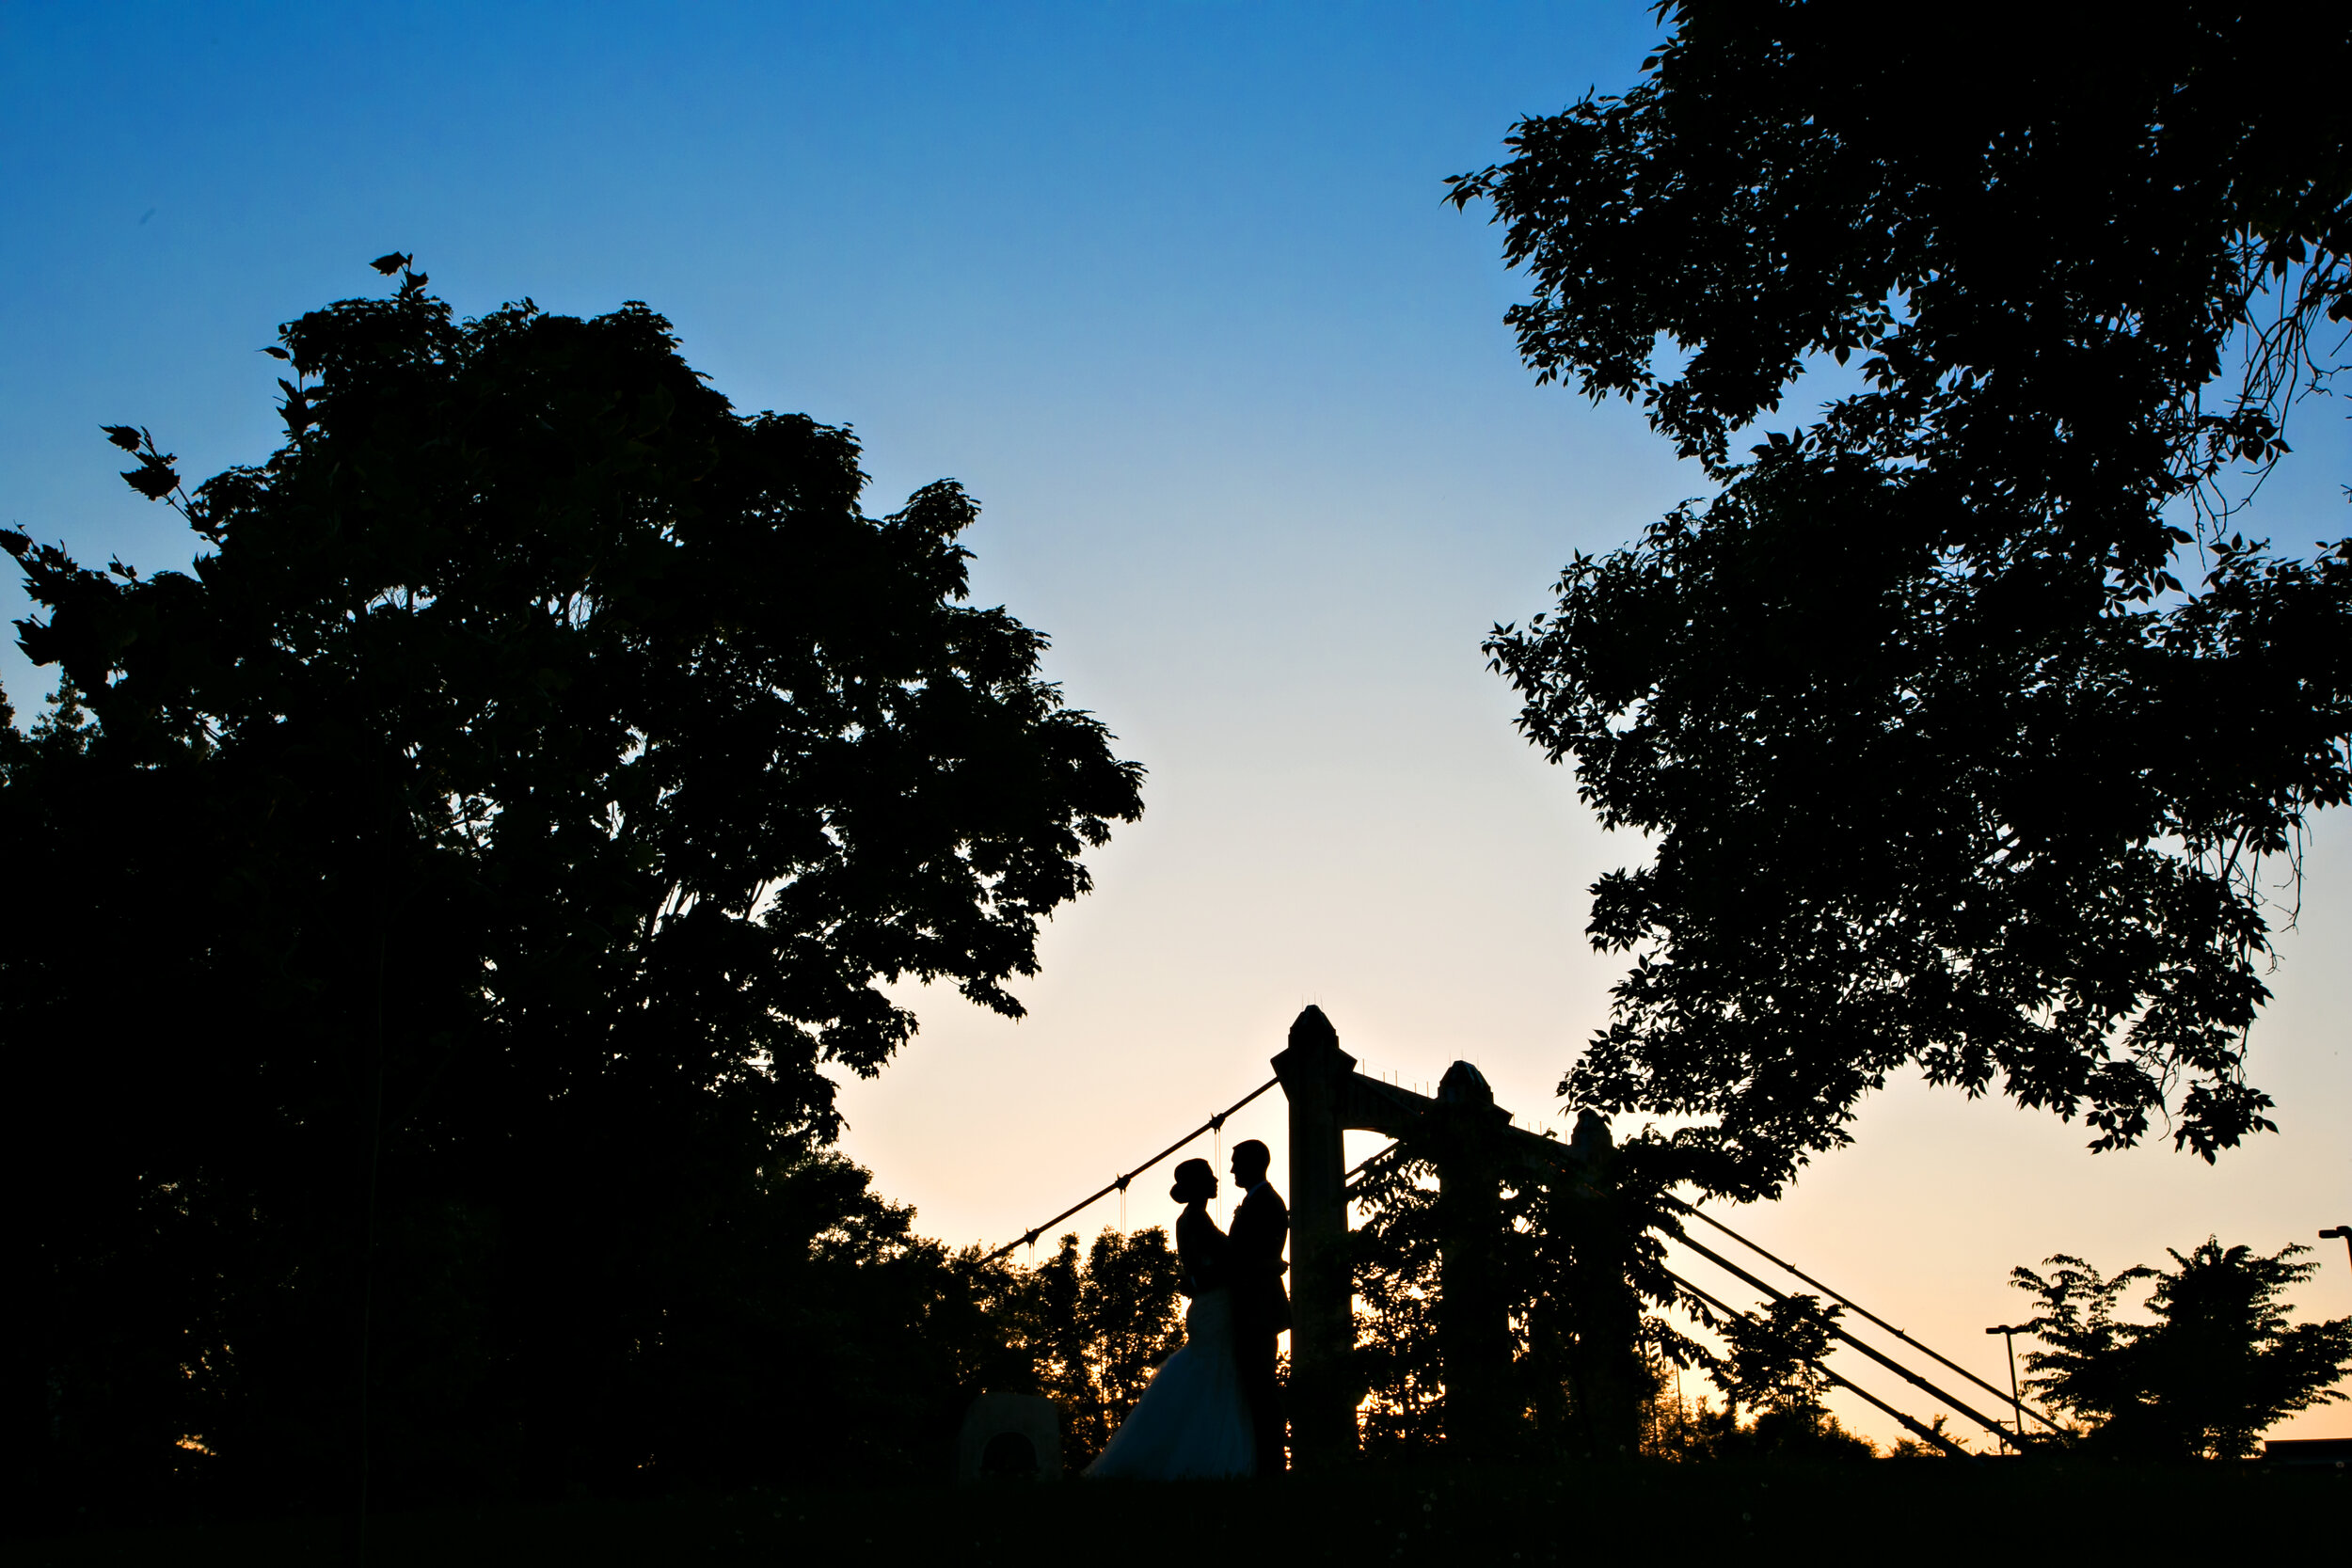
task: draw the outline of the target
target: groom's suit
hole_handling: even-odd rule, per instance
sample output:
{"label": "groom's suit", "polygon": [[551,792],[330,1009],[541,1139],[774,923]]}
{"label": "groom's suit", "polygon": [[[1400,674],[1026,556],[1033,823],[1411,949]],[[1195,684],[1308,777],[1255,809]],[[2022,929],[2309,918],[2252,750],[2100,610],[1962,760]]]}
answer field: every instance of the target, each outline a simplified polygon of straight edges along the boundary
{"label": "groom's suit", "polygon": [[1251,1416],[1259,1475],[1279,1473],[1285,1466],[1286,1428],[1276,1369],[1279,1335],[1291,1324],[1290,1306],[1281,1280],[1288,1220],[1286,1205],[1268,1182],[1260,1181],[1237,1207],[1228,1234],[1227,1263],[1232,1296],[1237,1371]]}

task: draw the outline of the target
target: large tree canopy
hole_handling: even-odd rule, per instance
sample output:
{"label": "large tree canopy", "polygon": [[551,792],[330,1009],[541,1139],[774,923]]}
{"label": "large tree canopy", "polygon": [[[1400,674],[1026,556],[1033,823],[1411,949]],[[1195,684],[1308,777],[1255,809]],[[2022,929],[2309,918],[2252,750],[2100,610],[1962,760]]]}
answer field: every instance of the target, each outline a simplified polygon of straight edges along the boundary
{"label": "large tree canopy", "polygon": [[113,426],[135,488],[182,508],[203,547],[192,574],[90,570],[21,532],[1,532],[44,616],[20,625],[26,653],[63,671],[65,701],[28,738],[0,727],[0,829],[11,876],[0,936],[0,1024],[15,1101],[52,1133],[12,1149],[40,1322],[15,1345],[19,1392],[72,1432],[151,1457],[189,1432],[216,1453],[342,1456],[370,1421],[409,1433],[408,1453],[527,1452],[560,1474],[646,1463],[650,1428],[619,1411],[714,1276],[677,1260],[836,1129],[830,1069],[872,1074],[914,1027],[888,981],[950,980],[981,1006],[1018,1015],[1007,981],[1034,972],[1039,921],[1089,886],[1080,853],[1138,813],[1138,772],[1038,673],[1043,639],[999,610],[964,606],[969,499],[944,482],[873,520],[850,434],[801,416],[739,416],[679,357],[665,322],[638,304],[586,321],[516,306],[461,322],[397,256],[393,294],[331,305],[283,328],[285,446],[187,491],[144,432]]}
{"label": "large tree canopy", "polygon": [[[2343,96],[2352,29],[2342,10],[2164,4],[2121,29],[2089,14],[2037,12],[2030,42],[1974,12],[1894,25],[1877,7],[1691,3],[1664,6],[1672,26],[1636,87],[1516,126],[1510,161],[1454,182],[1456,202],[1490,201],[1534,293],[1508,316],[1538,377],[1639,402],[1655,428],[1723,486],[1612,555],[1570,563],[1554,611],[1496,630],[1487,651],[1525,699],[1520,721],[1611,825],[1654,834],[1654,862],[1597,883],[1590,930],[1597,945],[1637,954],[1609,1024],[1562,1085],[1579,1102],[1693,1117],[1679,1138],[1710,1185],[1771,1192],[1810,1153],[1841,1144],[1858,1099],[1900,1068],[2088,1120],[2101,1148],[2133,1144],[2161,1117],[2179,1144],[2208,1158],[2270,1122],[2242,1067],[2270,946],[2264,864],[2292,868],[2307,812],[2346,800],[2352,713],[2352,546],[2277,556],[2229,521],[2253,478],[2281,458],[2289,407],[2327,376],[2352,303],[2352,135]],[[1787,434],[1759,430],[1807,372],[1828,372],[1838,396]]]}

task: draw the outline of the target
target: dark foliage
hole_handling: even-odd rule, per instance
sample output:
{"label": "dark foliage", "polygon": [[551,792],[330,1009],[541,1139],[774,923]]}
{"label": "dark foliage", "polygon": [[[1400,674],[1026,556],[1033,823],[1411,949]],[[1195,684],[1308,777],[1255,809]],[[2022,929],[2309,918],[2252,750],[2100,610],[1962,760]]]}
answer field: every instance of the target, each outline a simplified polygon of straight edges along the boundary
{"label": "dark foliage", "polygon": [[[1644,1433],[1666,1367],[1704,1364],[1707,1354],[1661,1315],[1680,1295],[1663,1272],[1664,1238],[1679,1231],[1661,1198],[1664,1182],[1642,1163],[1651,1149],[1607,1150],[1597,1142],[1578,1171],[1512,1167],[1502,1182],[1496,1257],[1511,1340],[1518,1453],[1581,1459],[1615,1459],[1645,1451]],[[1374,1456],[1432,1455],[1446,1437],[1445,1381],[1440,1329],[1442,1218],[1434,1161],[1406,1144],[1369,1166],[1354,1192],[1364,1217],[1352,1235],[1356,1299],[1356,1375],[1366,1395],[1359,1418],[1363,1449]]]}
{"label": "dark foliage", "polygon": [[[1719,1312],[1701,1301],[1689,1303],[1693,1316],[1718,1333],[1724,1348],[1719,1355],[1690,1345],[1680,1364],[1701,1366],[1725,1397],[1722,1410],[1676,1408],[1658,1444],[1662,1456],[1685,1460],[1768,1458],[1838,1461],[1876,1457],[1877,1449],[1867,1439],[1846,1431],[1826,1409],[1825,1399],[1833,1384],[1823,1368],[1835,1346],[1834,1326],[1845,1312],[1843,1307],[1803,1293],[1777,1297],[1750,1312],[1735,1315]],[[1743,1406],[1753,1418],[1743,1425],[1740,1418]]]}
{"label": "dark foliage", "polygon": [[[2352,790],[2352,543],[2280,558],[2232,531],[2229,514],[2283,452],[2288,410],[2331,373],[2352,297],[2352,125],[2343,108],[2352,27],[2342,8],[2164,3],[2120,29],[2093,11],[2037,13],[2031,47],[1974,11],[1888,16],[1860,5],[1682,1],[1639,87],[1516,126],[1510,162],[1455,182],[1455,201],[1489,200],[1534,294],[1509,314],[1537,376],[1629,401],[1724,488],[1665,517],[1638,546],[1568,566],[1554,611],[1495,631],[1487,652],[1525,699],[1520,722],[1609,824],[1654,835],[1654,862],[1598,882],[1589,929],[1597,946],[1637,955],[1610,1023],[1563,1085],[1578,1102],[1694,1117],[1677,1136],[1706,1184],[1741,1196],[1774,1193],[1809,1154],[1842,1144],[1857,1100],[1899,1069],[2087,1119],[2100,1148],[2134,1144],[2162,1117],[2179,1145],[2206,1158],[2271,1125],[2242,1066],[2269,948],[2264,866],[2293,868],[2305,816]],[[1818,420],[1740,451],[1804,373],[1851,367]]]}
{"label": "dark foliage", "polygon": [[1832,1344],[1832,1326],[1844,1311],[1840,1305],[1823,1305],[1817,1297],[1800,1294],[1776,1298],[1752,1315],[1727,1319],[1720,1325],[1727,1351],[1712,1369],[1729,1404],[1783,1417],[1819,1418],[1831,1384],[1820,1366]]}
{"label": "dark foliage", "polygon": [[[2077,1257],[2059,1255],[2044,1260],[2047,1275],[2019,1267],[2012,1283],[2035,1295],[2039,1307],[2030,1327],[2044,1347],[2025,1357],[2035,1387],[2079,1424],[2078,1441],[2095,1451],[2149,1459],[2238,1458],[2254,1453],[2261,1433],[2289,1413],[2343,1399],[2328,1386],[2352,1367],[2352,1317],[2290,1325],[2281,1308],[2285,1290],[2313,1273],[2316,1263],[2289,1261],[2307,1248],[2292,1245],[2268,1258],[2210,1238],[2186,1255],[2168,1250],[2176,1266],[2171,1272],[2137,1265],[2107,1279]],[[2154,1321],[2138,1324],[2115,1318],[2117,1300],[2142,1280],[2153,1284],[2145,1305]]]}
{"label": "dark foliage", "polygon": [[7,1345],[10,1480],[45,1500],[145,1497],[190,1467],[264,1501],[444,1494],[922,1465],[958,1397],[1009,1352],[973,1264],[949,1260],[822,1148],[837,1126],[828,1069],[873,1074],[914,1028],[882,982],[944,978],[999,1012],[1020,1012],[1005,983],[1034,972],[1038,921],[1089,886],[1079,853],[1138,813],[1137,772],[1037,673],[1043,639],[1000,610],[963,607],[969,499],[947,482],[871,520],[850,435],[801,416],[739,416],[678,356],[665,322],[638,304],[589,322],[516,306],[460,323],[396,254],[396,292],[311,312],[282,329],[284,447],[187,491],[146,431],[110,427],[136,489],[179,507],[204,548],[192,574],[90,570],[18,532],[1,533],[43,615],[20,626],[28,655],[63,672],[61,704],[28,737],[0,725],[0,1027],[19,1123],[7,1147],[21,1328]]}
{"label": "dark foliage", "polygon": [[1015,1350],[1028,1361],[1033,1388],[1054,1399],[1063,1417],[1065,1466],[1074,1473],[1092,1462],[1140,1398],[1152,1374],[1184,1342],[1181,1319],[1183,1269],[1163,1230],[1155,1227],[1129,1233],[1106,1227],[1081,1256],[1075,1232],[1062,1237],[1054,1255],[1032,1269],[1012,1272],[999,1308]]}
{"label": "dark foliage", "polygon": [[1370,1166],[1354,1194],[1363,1216],[1351,1234],[1355,1310],[1356,1374],[1366,1394],[1359,1411],[1359,1438],[1368,1455],[1424,1455],[1438,1450],[1444,1438],[1443,1366],[1437,1336],[1440,1254],[1434,1164],[1400,1150]]}
{"label": "dark foliage", "polygon": [[[567,1568],[640,1568],[648,1562],[765,1568],[777,1564],[1022,1564],[1025,1568],[1100,1568],[1110,1559],[1138,1568],[1193,1568],[1206,1556],[1249,1562],[1439,1562],[1558,1568],[1597,1560],[1734,1560],[1868,1543],[1917,1543],[1914,1554],[1987,1562],[2018,1557],[2020,1541],[2061,1543],[2083,1538],[2087,1522],[2160,1521],[2162,1549],[2201,1564],[2259,1558],[2324,1562],[2342,1554],[2344,1479],[2330,1470],[2266,1465],[1821,1465],[1781,1463],[1708,1466],[1644,1464],[1424,1466],[1362,1465],[1327,1473],[1200,1486],[893,1487],[853,1490],[813,1484],[637,1501],[585,1499],[555,1506],[436,1510],[384,1519],[376,1539],[382,1560],[450,1568],[506,1568],[517,1562],[561,1562]],[[337,1558],[331,1524],[310,1518],[18,1545],[10,1560],[24,1568],[307,1568]]]}
{"label": "dark foliage", "polygon": [[[1883,1457],[1870,1439],[1845,1429],[1836,1417],[1817,1409],[1797,1411],[1763,1409],[1744,1423],[1731,1405],[1717,1409],[1696,1401],[1684,1409],[1664,1408],[1651,1423],[1645,1455],[1679,1464],[1755,1461],[1841,1464]],[[1943,1457],[1943,1451],[1907,1437],[1899,1440],[1885,1457]]]}
{"label": "dark foliage", "polygon": [[[1886,1457],[1897,1459],[1935,1459],[1951,1457],[1947,1450],[1939,1445],[1907,1435],[1897,1439],[1887,1451]],[[1948,1438],[1947,1427],[1949,1417],[1938,1412],[1926,1425],[1928,1431],[1937,1436]]]}

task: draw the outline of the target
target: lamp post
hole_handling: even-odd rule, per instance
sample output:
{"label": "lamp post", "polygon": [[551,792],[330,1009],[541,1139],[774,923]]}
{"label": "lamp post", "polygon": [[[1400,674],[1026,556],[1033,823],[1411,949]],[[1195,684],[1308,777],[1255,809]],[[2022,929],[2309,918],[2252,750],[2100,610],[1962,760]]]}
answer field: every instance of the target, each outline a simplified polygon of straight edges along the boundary
{"label": "lamp post", "polygon": [[2319,1230],[2317,1234],[2321,1239],[2341,1238],[2345,1241],[2348,1254],[2352,1254],[2352,1225],[2344,1225]]}
{"label": "lamp post", "polygon": [[2015,1447],[2021,1453],[2024,1449],[2022,1405],[2013,1340],[2014,1334],[2031,1332],[2031,1325],[1997,1325],[1985,1329],[1987,1335],[2002,1335],[2007,1348],[2012,1388],[2013,1418],[2017,1428]]}

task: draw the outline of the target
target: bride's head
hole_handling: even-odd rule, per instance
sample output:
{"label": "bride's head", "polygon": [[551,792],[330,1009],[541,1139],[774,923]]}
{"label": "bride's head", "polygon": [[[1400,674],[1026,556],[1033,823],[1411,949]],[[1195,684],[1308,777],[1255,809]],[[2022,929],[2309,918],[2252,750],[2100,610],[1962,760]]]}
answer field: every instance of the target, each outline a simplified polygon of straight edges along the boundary
{"label": "bride's head", "polygon": [[1170,1190],[1170,1197],[1182,1203],[1204,1202],[1216,1196],[1218,1186],[1213,1168],[1207,1161],[1196,1158],[1182,1162],[1174,1171],[1174,1183]]}

